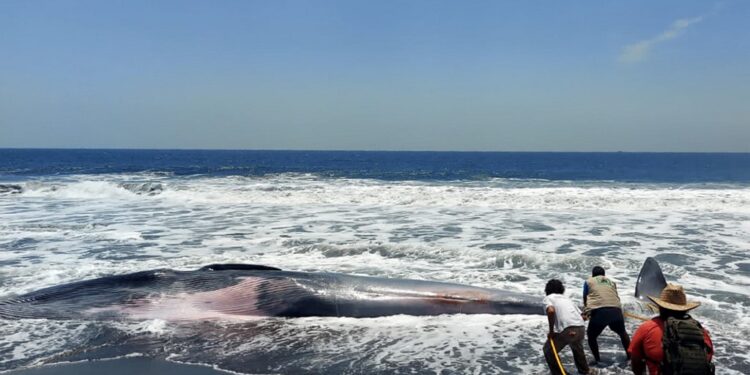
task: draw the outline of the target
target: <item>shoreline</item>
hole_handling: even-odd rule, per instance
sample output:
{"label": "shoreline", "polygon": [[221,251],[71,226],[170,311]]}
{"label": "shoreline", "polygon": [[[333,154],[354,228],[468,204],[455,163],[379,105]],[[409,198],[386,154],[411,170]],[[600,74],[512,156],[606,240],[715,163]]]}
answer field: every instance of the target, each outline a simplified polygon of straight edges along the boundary
{"label": "shoreline", "polygon": [[102,374],[113,375],[129,375],[133,374],[146,375],[155,374],[204,375],[226,375],[238,373],[220,370],[204,365],[176,363],[161,359],[156,359],[145,357],[129,357],[123,358],[73,362],[66,362],[4,372],[0,371],[0,374],[7,375],[94,375]]}

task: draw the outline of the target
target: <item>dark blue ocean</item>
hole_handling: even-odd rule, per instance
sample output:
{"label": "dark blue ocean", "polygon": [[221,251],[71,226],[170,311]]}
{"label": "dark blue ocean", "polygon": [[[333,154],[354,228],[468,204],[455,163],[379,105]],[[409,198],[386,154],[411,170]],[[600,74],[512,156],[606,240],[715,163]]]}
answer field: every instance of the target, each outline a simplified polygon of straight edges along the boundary
{"label": "dark blue ocean", "polygon": [[750,183],[750,153],[612,153],[436,152],[308,151],[196,150],[0,149],[0,176],[40,176],[47,175],[164,172],[176,175],[243,176],[259,176],[282,173],[310,173],[328,177],[361,178],[388,180],[480,180],[492,178],[536,179],[581,181],[586,180],[597,181],[690,183],[711,182]]}
{"label": "dark blue ocean", "polygon": [[[44,288],[110,275],[157,269],[194,270],[213,263],[251,263],[295,271],[325,272],[449,282],[517,292],[542,298],[545,281],[555,277],[566,283],[568,296],[581,305],[581,285],[595,265],[603,266],[617,285],[626,311],[642,311],[634,292],[638,272],[647,256],[657,259],[668,281],[683,284],[689,298],[703,303],[693,314],[709,329],[716,345],[715,363],[721,374],[750,374],[750,238],[750,154],[421,152],[0,149],[0,300]],[[108,322],[91,318],[97,311],[81,311],[79,319],[0,319],[0,372],[50,363],[130,356],[142,356],[202,364],[246,374],[535,374],[547,372],[541,351],[548,325],[543,315],[483,315],[395,316],[366,319],[327,317],[290,319],[224,314],[217,317],[210,304],[190,305],[191,296],[156,291],[145,298],[158,314],[133,314],[127,319]],[[607,330],[599,339],[603,359],[602,374],[631,374],[617,336]],[[640,322],[628,320],[625,325],[631,334]],[[573,364],[568,350],[563,351],[563,362]]]}

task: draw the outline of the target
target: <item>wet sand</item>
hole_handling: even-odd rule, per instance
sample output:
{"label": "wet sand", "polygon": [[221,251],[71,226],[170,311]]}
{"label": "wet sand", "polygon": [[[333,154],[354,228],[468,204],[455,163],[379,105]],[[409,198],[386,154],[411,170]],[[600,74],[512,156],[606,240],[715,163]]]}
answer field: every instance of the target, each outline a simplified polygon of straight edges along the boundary
{"label": "wet sand", "polygon": [[3,374],[8,375],[97,375],[101,374],[114,375],[130,375],[134,374],[145,375],[157,374],[168,375],[172,374],[177,375],[227,375],[233,373],[216,370],[207,366],[178,364],[166,361],[146,358],[123,358],[121,359],[68,363],[45,366],[21,370],[15,370]]}

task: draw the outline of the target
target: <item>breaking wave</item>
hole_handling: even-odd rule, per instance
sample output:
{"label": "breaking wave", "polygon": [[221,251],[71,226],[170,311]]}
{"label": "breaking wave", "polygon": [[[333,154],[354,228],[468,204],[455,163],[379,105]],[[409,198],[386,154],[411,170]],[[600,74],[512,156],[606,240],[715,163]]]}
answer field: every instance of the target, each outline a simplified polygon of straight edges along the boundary
{"label": "breaking wave", "polygon": [[460,183],[389,182],[373,180],[324,179],[308,175],[292,175],[287,174],[261,178],[249,178],[241,177],[176,179],[169,181],[170,189],[165,188],[166,181],[121,181],[121,177],[111,176],[96,180],[76,180],[60,183],[30,182],[23,185],[0,185],[0,192],[21,193],[31,196],[45,196],[75,199],[117,199],[160,195],[165,200],[223,205],[263,204],[268,205],[319,205],[441,207],[480,207],[497,209],[546,210],[566,211],[570,210],[653,211],[657,210],[750,212],[750,188],[727,185],[708,186],[644,185],[615,183],[590,186],[585,183],[573,185],[549,182],[540,187],[532,181],[500,180]]}

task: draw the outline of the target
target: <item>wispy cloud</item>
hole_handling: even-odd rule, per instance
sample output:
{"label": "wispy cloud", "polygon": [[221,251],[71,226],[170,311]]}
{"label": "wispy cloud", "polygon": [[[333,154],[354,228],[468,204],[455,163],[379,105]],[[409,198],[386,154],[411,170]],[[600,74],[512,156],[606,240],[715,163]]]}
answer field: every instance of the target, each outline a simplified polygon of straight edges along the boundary
{"label": "wispy cloud", "polygon": [[654,47],[660,44],[676,38],[683,34],[686,29],[693,25],[702,21],[707,15],[692,18],[680,19],[673,22],[667,30],[652,38],[644,40],[625,46],[622,50],[618,60],[623,63],[636,63],[644,61]]}

